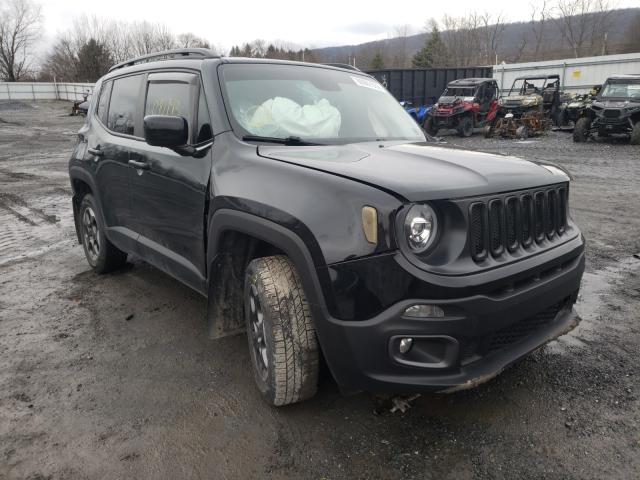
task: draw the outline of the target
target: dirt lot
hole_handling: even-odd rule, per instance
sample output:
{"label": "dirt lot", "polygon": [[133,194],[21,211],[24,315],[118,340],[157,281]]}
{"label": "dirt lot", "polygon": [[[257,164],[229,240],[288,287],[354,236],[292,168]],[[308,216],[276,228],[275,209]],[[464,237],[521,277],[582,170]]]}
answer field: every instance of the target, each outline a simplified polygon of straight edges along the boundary
{"label": "dirt lot", "polygon": [[66,116],[68,103],[0,103],[0,478],[60,479],[65,478],[394,478],[444,479],[499,478],[563,479],[640,478],[640,261],[632,256],[640,252],[640,148],[611,142],[574,145],[566,133],[552,133],[546,138],[522,142],[446,137],[451,143],[560,163],[574,175],[571,207],[588,240],[588,263],[578,310],[584,320],[577,330],[532,355],[489,383],[471,391],[448,395],[422,395],[406,413],[375,412],[369,395],[342,397],[330,379],[325,380],[315,400],[278,410],[265,406],[254,385],[244,336],[211,342],[205,332],[205,301],[192,291],[151,267],[136,261],[125,271],[105,276],[92,274],[74,237],[66,165],[81,119]]}

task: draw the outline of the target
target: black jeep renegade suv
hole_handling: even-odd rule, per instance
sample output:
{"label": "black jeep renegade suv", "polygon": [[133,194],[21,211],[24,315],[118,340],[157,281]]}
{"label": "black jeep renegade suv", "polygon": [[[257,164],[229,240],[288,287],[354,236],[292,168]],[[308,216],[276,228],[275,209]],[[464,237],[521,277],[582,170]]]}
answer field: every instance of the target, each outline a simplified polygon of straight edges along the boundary
{"label": "black jeep renegade suv", "polygon": [[189,49],[143,57],[113,67],[98,83],[70,163],[76,229],[90,265],[100,274],[124,265],[127,254],[136,255],[208,297],[209,331],[214,338],[247,330],[256,383],[270,404],[283,405],[311,397],[316,392],[321,354],[338,384],[344,389],[375,392],[450,391],[471,387],[491,378],[518,359],[576,326],[579,319],[573,309],[584,267],[584,239],[568,213],[569,177],[559,168],[514,158],[430,145],[415,122],[377,81],[362,72],[336,66],[218,57],[205,50]]}

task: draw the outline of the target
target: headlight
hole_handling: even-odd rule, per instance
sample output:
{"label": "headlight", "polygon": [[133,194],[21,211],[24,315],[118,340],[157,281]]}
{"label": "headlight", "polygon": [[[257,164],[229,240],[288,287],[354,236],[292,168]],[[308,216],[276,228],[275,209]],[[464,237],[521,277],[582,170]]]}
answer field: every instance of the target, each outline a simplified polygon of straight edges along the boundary
{"label": "headlight", "polygon": [[425,252],[434,243],[437,232],[437,218],[433,209],[427,205],[414,205],[409,210],[405,218],[404,225],[405,236],[408,244],[412,252],[417,254]]}

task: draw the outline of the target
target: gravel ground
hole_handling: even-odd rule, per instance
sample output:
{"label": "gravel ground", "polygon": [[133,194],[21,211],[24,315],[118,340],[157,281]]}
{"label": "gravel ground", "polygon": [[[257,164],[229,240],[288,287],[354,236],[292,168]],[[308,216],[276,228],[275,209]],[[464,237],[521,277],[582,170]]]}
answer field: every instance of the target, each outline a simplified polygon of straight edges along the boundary
{"label": "gravel ground", "polygon": [[640,328],[637,321],[640,302],[640,231],[637,213],[640,209],[640,148],[618,143],[573,144],[568,133],[552,132],[547,137],[525,141],[487,140],[478,135],[468,139],[443,137],[452,144],[556,162],[573,174],[571,209],[588,240],[588,262],[578,309],[584,322],[570,334],[545,347],[490,382],[474,390],[448,395],[422,395],[406,413],[392,413],[365,394],[342,398],[331,379],[325,379],[316,399],[279,410],[265,406],[254,385],[244,336],[212,342],[206,336],[204,299],[152,267],[136,261],[124,271],[100,277],[91,272],[74,237],[66,165],[81,119],[67,116],[69,103],[0,104],[0,479],[125,478],[394,478],[446,479],[499,478],[563,479],[640,478]]}

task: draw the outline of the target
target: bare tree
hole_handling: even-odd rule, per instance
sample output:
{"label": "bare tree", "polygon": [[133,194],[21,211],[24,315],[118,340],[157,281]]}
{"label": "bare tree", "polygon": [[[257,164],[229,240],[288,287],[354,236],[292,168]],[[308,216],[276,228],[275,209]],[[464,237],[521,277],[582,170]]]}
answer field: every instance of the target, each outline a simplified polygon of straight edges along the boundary
{"label": "bare tree", "polygon": [[[551,15],[548,0],[541,0],[541,3],[537,5],[532,3],[531,8],[531,18],[530,22],[533,39],[533,59],[538,61],[541,47],[545,38],[546,28]],[[527,43],[525,38],[524,43]]]}
{"label": "bare tree", "polygon": [[482,32],[481,32],[484,61],[485,64],[490,64],[497,63],[498,57],[498,49],[502,42],[502,38],[506,27],[504,15],[503,13],[498,13],[495,17],[486,10],[483,14],[479,15],[479,21],[482,26]]}
{"label": "bare tree", "polygon": [[10,0],[6,3],[0,3],[0,76],[11,82],[19,80],[27,74],[30,68],[31,51],[40,34],[42,19],[40,6],[33,3],[29,0]]}
{"label": "bare tree", "polygon": [[[583,54],[585,47],[589,47],[591,51],[602,48],[606,49],[606,33],[610,26],[610,18],[611,8],[609,0],[558,0],[556,6],[558,15],[555,20],[565,41],[572,50],[576,58]],[[593,53],[601,53],[597,51]]]}
{"label": "bare tree", "polygon": [[394,66],[398,68],[407,68],[409,64],[408,51],[407,44],[408,38],[411,34],[411,26],[407,24],[402,25],[394,26],[394,31],[396,39],[397,45],[397,53],[394,59]]}
{"label": "bare tree", "polygon": [[480,16],[475,12],[465,17],[453,17],[446,15],[442,19],[443,31],[443,40],[452,59],[451,64],[458,66],[468,66],[482,62],[479,46],[480,42],[481,34],[480,30],[481,22]]}
{"label": "bare tree", "polygon": [[192,33],[184,33],[177,36],[177,43],[179,47],[184,48],[210,48],[209,42],[199,37]]}
{"label": "bare tree", "polygon": [[635,17],[630,26],[628,30],[628,41],[625,50],[630,53],[640,51],[640,12]]}

